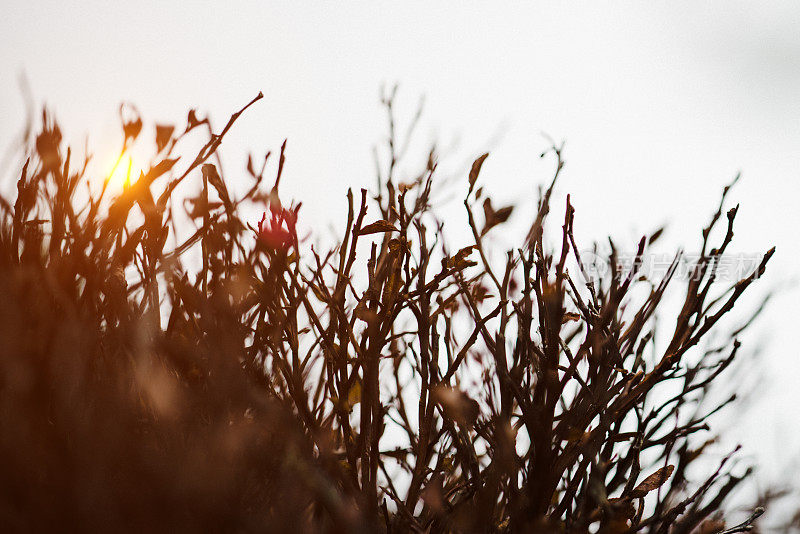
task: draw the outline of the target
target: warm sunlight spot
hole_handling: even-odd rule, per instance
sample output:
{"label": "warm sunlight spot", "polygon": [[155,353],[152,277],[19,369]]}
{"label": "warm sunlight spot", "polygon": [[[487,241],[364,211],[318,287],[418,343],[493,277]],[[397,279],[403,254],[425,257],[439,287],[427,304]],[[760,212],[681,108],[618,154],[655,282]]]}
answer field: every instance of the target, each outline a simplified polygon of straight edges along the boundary
{"label": "warm sunlight spot", "polygon": [[117,192],[127,189],[135,179],[140,170],[134,163],[132,157],[128,156],[124,157],[120,156],[110,167],[105,176],[105,186],[112,192]]}

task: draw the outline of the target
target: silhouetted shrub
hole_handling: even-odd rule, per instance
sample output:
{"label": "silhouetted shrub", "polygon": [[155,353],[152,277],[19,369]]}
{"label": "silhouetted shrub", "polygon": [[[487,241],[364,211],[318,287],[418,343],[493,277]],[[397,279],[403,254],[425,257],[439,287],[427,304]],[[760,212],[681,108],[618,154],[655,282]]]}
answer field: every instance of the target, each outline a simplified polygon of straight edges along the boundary
{"label": "silhouetted shrub", "polygon": [[[621,268],[617,251],[604,260],[607,275],[590,272],[573,233],[574,212],[567,197],[561,237],[551,246],[544,237],[553,188],[563,164],[560,146],[546,154],[556,161],[555,175],[541,196],[527,239],[496,262],[489,242],[513,208],[495,207],[478,183],[483,154],[461,184],[473,245],[457,251],[447,251],[431,196],[438,158],[434,150],[417,176],[401,184],[395,172],[408,140],[398,138],[391,120],[388,164],[380,168],[376,195],[347,193],[348,217],[341,242],[322,252],[298,240],[299,205],[289,204],[277,194],[286,152],[247,164],[250,190],[236,198],[211,158],[243,109],[218,131],[191,111],[184,130],[158,125],[153,164],[111,200],[106,189],[85,193],[87,166],[64,147],[58,126],[46,114],[12,198],[0,202],[0,516],[6,531],[167,531],[610,532],[719,532],[727,497],[748,473],[730,468],[729,454],[696,479],[710,465],[707,416],[719,408],[705,399],[738,353],[737,331],[716,345],[702,343],[766,267],[770,250],[746,277],[717,291],[716,271],[731,240],[736,207],[725,213],[722,202],[703,234],[702,252],[683,281],[676,278],[678,255],[661,278],[652,279],[639,268],[657,234],[641,240],[630,267]],[[656,316],[668,287],[684,282],[685,299],[677,317]],[[177,140],[205,131],[209,140],[192,161],[174,156]],[[122,160],[144,128],[137,116],[123,120]],[[720,220],[728,224],[720,243],[711,249],[711,230]],[[191,198],[177,198],[176,186],[190,181],[197,184]],[[244,206],[261,206],[262,221],[242,215]],[[184,255],[199,248],[201,260],[187,262]],[[384,101],[391,118],[393,94]]]}

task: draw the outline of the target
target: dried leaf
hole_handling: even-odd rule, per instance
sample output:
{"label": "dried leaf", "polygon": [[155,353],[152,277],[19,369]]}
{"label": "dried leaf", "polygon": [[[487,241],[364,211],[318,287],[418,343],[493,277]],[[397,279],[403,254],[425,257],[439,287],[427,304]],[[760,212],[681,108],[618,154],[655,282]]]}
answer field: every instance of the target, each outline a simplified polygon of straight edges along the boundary
{"label": "dried leaf", "polygon": [[474,301],[478,303],[481,303],[488,298],[492,296],[487,287],[480,283],[476,283],[470,287],[470,293]]}
{"label": "dried leaf", "polygon": [[473,245],[460,249],[453,258],[451,262],[451,266],[455,269],[460,270],[468,267],[477,265],[478,264],[474,261],[467,259],[475,248],[475,245]]}
{"label": "dried leaf", "polygon": [[455,388],[443,386],[438,386],[433,391],[433,397],[436,402],[441,405],[445,415],[453,420],[461,426],[467,428],[471,428],[477,420],[480,414],[480,408],[479,404],[465,393]]}
{"label": "dried leaf", "polygon": [[224,183],[219,174],[215,165],[206,163],[202,167],[202,174],[214,188],[217,192],[221,200],[226,204],[230,202],[230,198],[227,189],[224,184]]}
{"label": "dried leaf", "polygon": [[365,235],[369,234],[385,232],[398,231],[396,227],[389,222],[385,220],[379,220],[375,222],[364,227],[360,229],[359,235]]}
{"label": "dried leaf", "polygon": [[649,476],[633,489],[630,496],[636,498],[643,497],[649,492],[657,489],[667,481],[671,475],[674,469],[674,465],[668,465],[661,468]]}
{"label": "dried leaf", "polygon": [[194,219],[200,218],[213,211],[221,207],[222,203],[218,201],[212,201],[206,202],[204,198],[200,197],[195,197],[187,199],[187,201],[191,206],[191,208],[187,208],[187,215]]}
{"label": "dried leaf", "polygon": [[400,239],[394,238],[390,240],[388,245],[390,252],[396,254],[402,251],[408,252],[408,243]]}
{"label": "dried leaf", "polygon": [[400,264],[395,260],[397,264],[396,268],[392,269],[384,285],[381,300],[384,309],[390,309],[394,303],[399,292],[402,286],[402,282],[401,281],[402,275],[400,271]]}
{"label": "dried leaf", "polygon": [[700,534],[711,534],[718,533],[724,530],[726,526],[724,521],[720,520],[709,519],[704,521],[701,525],[699,531]]}
{"label": "dried leaf", "polygon": [[[143,124],[138,111],[134,106],[130,105],[122,104],[119,111],[126,143],[129,140],[135,140],[141,132]],[[135,118],[126,119],[125,115],[128,115],[132,113]]]}
{"label": "dried leaf", "polygon": [[201,124],[206,123],[208,119],[199,120],[197,116],[195,109],[191,109],[188,113],[186,130],[187,132],[192,129]]}
{"label": "dried leaf", "polygon": [[174,165],[175,165],[179,158],[174,158],[170,159],[165,159],[159,162],[148,171],[147,176],[147,182],[151,183],[157,178],[171,170]]}
{"label": "dried leaf", "polygon": [[663,233],[665,229],[664,227],[660,227],[651,234],[648,240],[648,243],[651,244],[655,242],[660,238]]}
{"label": "dried leaf", "polygon": [[156,124],[156,139],[157,152],[161,152],[167,145],[171,139],[174,132],[175,127],[171,125],[164,125]]}
{"label": "dried leaf", "polygon": [[489,231],[490,229],[499,224],[506,222],[510,216],[513,210],[513,206],[505,206],[496,210],[493,209],[490,198],[486,198],[484,201],[483,206],[485,218],[485,223],[482,231],[482,235]]}
{"label": "dried leaf", "polygon": [[347,401],[347,405],[348,411],[352,409],[356,404],[360,403],[361,399],[362,388],[360,380],[356,380],[350,388],[348,392]]}
{"label": "dried leaf", "polygon": [[472,165],[471,169],[469,173],[469,193],[472,192],[482,166],[485,160],[488,157],[489,153],[484,153],[475,160]]}

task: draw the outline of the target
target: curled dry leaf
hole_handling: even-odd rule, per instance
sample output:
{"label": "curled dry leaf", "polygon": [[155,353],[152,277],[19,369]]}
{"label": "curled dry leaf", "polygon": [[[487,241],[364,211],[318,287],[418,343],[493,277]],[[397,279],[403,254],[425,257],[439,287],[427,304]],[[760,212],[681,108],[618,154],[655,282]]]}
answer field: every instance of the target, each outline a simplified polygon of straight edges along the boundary
{"label": "curled dry leaf", "polygon": [[499,224],[506,222],[510,216],[513,210],[513,206],[505,206],[496,210],[492,207],[490,198],[486,198],[484,201],[483,206],[485,218],[485,223],[481,235],[486,234],[490,229]]}
{"label": "curled dry leaf", "polygon": [[643,497],[649,492],[657,489],[667,481],[671,475],[674,469],[674,465],[668,465],[661,468],[649,476],[633,489],[630,496],[636,498]]}
{"label": "curled dry leaf", "polygon": [[468,259],[472,252],[476,247],[473,245],[460,249],[452,259],[451,266],[457,270],[461,270],[468,267],[477,265],[477,262]]}
{"label": "curled dry leaf", "polygon": [[208,118],[200,120],[197,116],[195,109],[191,109],[188,113],[186,130],[187,132],[196,127],[200,125],[208,122]]}
{"label": "curled dry leaf", "polygon": [[389,222],[385,220],[379,220],[364,227],[359,231],[359,235],[364,235],[376,233],[398,231],[396,227]]}
{"label": "curled dry leaf", "polygon": [[141,132],[143,124],[137,108],[129,104],[121,104],[119,111],[126,143],[129,140],[134,141]]}
{"label": "curled dry leaf", "polygon": [[488,153],[484,153],[475,160],[472,165],[471,169],[469,173],[469,192],[471,193],[474,187],[476,182],[482,166],[489,154]]}

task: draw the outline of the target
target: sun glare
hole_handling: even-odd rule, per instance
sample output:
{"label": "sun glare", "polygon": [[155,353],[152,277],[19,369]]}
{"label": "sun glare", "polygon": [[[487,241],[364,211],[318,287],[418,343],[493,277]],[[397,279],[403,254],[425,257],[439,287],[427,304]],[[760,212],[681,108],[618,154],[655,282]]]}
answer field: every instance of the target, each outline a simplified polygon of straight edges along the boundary
{"label": "sun glare", "polygon": [[107,173],[105,177],[106,187],[113,192],[118,192],[127,189],[135,178],[134,173],[139,171],[135,167],[132,157],[121,157],[116,160]]}

